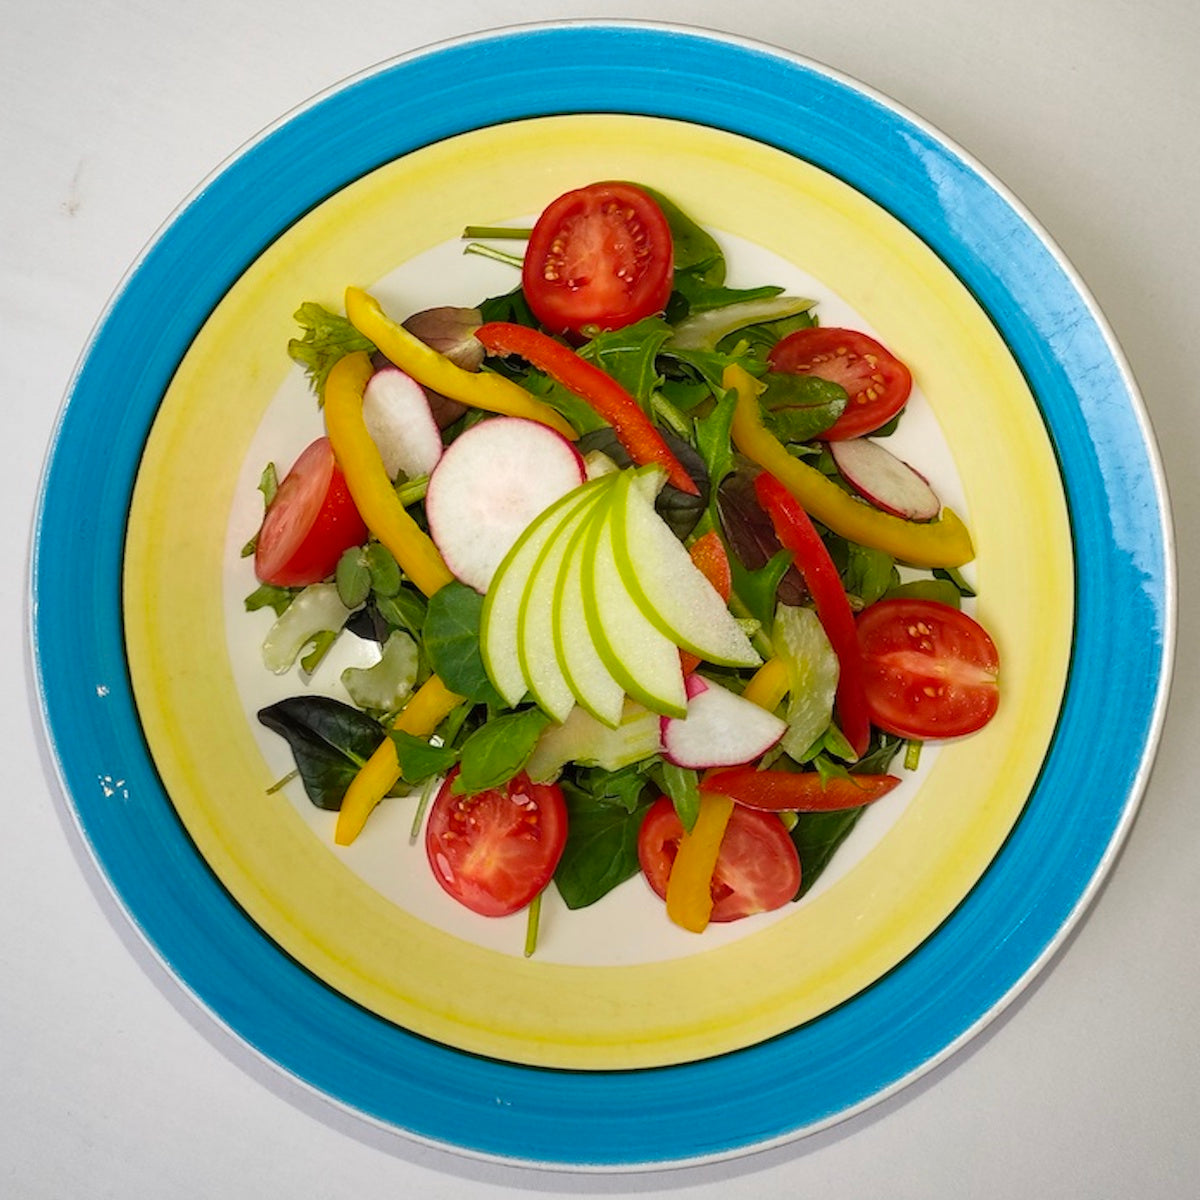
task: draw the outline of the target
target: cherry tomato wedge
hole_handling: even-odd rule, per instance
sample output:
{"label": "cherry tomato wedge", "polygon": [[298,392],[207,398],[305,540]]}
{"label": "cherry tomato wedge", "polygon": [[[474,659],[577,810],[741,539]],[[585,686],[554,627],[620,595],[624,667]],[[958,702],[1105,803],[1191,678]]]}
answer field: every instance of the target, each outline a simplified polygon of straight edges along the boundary
{"label": "cherry tomato wedge", "polygon": [[891,420],[905,405],[911,392],[912,378],[908,368],[877,341],[862,332],[839,328],[818,326],[796,331],[779,341],[769,352],[768,359],[772,370],[783,373],[810,374],[841,385],[848,393],[848,404],[835,423],[819,436],[826,441],[845,440],[873,432]]}
{"label": "cherry tomato wedge", "polygon": [[619,182],[600,182],[565,193],[549,204],[535,223],[524,258],[522,284],[531,310],[550,333],[585,337],[597,330],[618,329],[665,309],[673,283],[673,248],[670,228],[657,202],[635,186]]}
{"label": "cherry tomato wedge", "polygon": [[856,621],[867,701],[874,723],[892,734],[915,739],[948,738],[971,733],[985,725],[997,711],[999,700],[999,654],[991,637],[977,621],[954,607],[932,600],[899,598],[882,600],[862,610]]}
{"label": "cherry tomato wedge", "polygon": [[[800,886],[800,861],[795,847],[777,814],[734,806],[722,841],[712,882],[713,907],[710,921],[727,923],[756,913],[775,910],[793,899]],[[639,831],[638,854],[642,872],[652,889],[665,900],[670,871],[684,830],[670,799],[663,796],[646,813]]]}
{"label": "cherry tomato wedge", "polygon": [[562,790],[556,785],[534,785],[523,772],[503,787],[465,796],[452,791],[457,769],[449,774],[431,808],[426,829],[426,853],[436,881],[449,895],[473,911],[484,916],[505,916],[523,909],[549,883],[564,848],[567,831],[567,814]]}
{"label": "cherry tomato wedge", "polygon": [[333,572],[343,551],[367,541],[368,531],[354,503],[328,438],[320,437],[306,448],[283,480],[267,508],[255,545],[255,574],[263,582],[283,587],[306,586],[324,579]]}

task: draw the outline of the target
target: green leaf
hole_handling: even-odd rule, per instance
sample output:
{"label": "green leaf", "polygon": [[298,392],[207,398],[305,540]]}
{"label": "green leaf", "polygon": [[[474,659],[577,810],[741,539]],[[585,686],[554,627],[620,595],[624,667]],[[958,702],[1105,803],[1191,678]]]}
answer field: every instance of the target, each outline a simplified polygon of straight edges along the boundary
{"label": "green leaf", "polygon": [[862,807],[821,813],[800,813],[790,835],[799,855],[801,864],[801,883],[795,899],[799,899],[809,891],[826,868],[838,849],[849,835],[866,809]]}
{"label": "green leaf", "polygon": [[565,781],[562,785],[568,812],[568,832],[565,846],[554,876],[556,887],[569,909],[579,909],[591,905],[639,871],[637,848],[638,833],[647,805],[635,805],[631,808],[609,802],[584,788]]}
{"label": "green leaf", "polygon": [[369,576],[371,589],[379,596],[393,597],[398,594],[402,585],[402,573],[391,551],[379,541],[369,541],[365,548],[364,561]]}
{"label": "green leaf", "polygon": [[701,800],[697,772],[663,761],[657,775],[661,782],[664,793],[671,799],[677,814],[686,832],[691,832],[699,814]]}
{"label": "green leaf", "polygon": [[526,708],[493,718],[470,735],[463,744],[460,756],[460,772],[454,784],[454,792],[468,795],[503,786],[523,769],[532,754],[539,736],[552,719],[538,708]]}
{"label": "green leaf", "polygon": [[732,590],[748,616],[757,621],[761,627],[767,630],[771,630],[776,604],[776,597],[780,582],[791,566],[793,557],[789,551],[781,550],[773,555],[764,566],[756,570],[746,569],[735,554],[730,556]]}
{"label": "green leaf", "polygon": [[730,432],[737,403],[737,392],[724,390],[715,408],[706,416],[695,422],[696,447],[704,461],[709,477],[711,488],[716,489],[733,468],[735,462]]}
{"label": "green leaf", "polygon": [[574,778],[575,785],[592,796],[597,803],[619,806],[629,813],[635,811],[643,804],[645,790],[651,782],[649,775],[660,761],[656,756],[613,772],[598,768],[589,768],[576,771]]}
{"label": "green leaf", "polygon": [[615,379],[648,411],[651,396],[662,380],[656,363],[659,352],[672,333],[672,327],[660,317],[651,317],[614,331],[599,333],[580,350],[580,356],[595,364]]}
{"label": "green leaf", "polygon": [[378,722],[351,706],[323,696],[300,696],[280,701],[259,711],[258,718],[263,725],[286,739],[290,746],[307,795],[314,805],[327,810],[340,810],[345,792],[358,771],[383,740],[385,734]]}
{"label": "green leaf", "polygon": [[472,701],[503,707],[503,699],[497,694],[486,673],[480,649],[480,626],[483,597],[465,584],[455,581],[439,588],[429,600],[423,630],[425,648],[433,669],[450,690]]}
{"label": "green leaf", "polygon": [[783,443],[801,443],[811,441],[831,426],[845,409],[849,397],[842,386],[813,375],[769,372],[761,378],[766,387],[759,399],[764,425]]}
{"label": "green leaf", "polygon": [[945,580],[953,584],[962,596],[970,598],[977,594],[959,570],[955,568],[934,568],[933,573],[934,577]]}
{"label": "green leaf", "polygon": [[411,785],[418,785],[432,778],[446,774],[458,761],[458,751],[449,746],[432,744],[429,740],[417,737],[406,731],[393,729],[388,734],[396,748],[402,778]]}
{"label": "green leaf", "polygon": [[269,607],[279,616],[290,606],[300,589],[283,587],[269,584],[262,584],[247,596],[244,602],[247,613]]}
{"label": "green leaf", "polygon": [[936,578],[912,580],[890,587],[882,598],[890,599],[897,598],[923,599],[937,601],[955,608],[961,608],[962,591],[950,579]]}
{"label": "green leaf", "polygon": [[847,542],[847,564],[841,578],[846,592],[861,599],[865,606],[875,602],[896,585],[899,578],[893,558],[884,551],[854,543]]}
{"label": "green leaf", "polygon": [[366,338],[346,319],[313,302],[305,302],[295,314],[295,319],[304,332],[300,338],[291,339],[288,344],[288,352],[291,358],[305,369],[314,392],[323,401],[325,383],[330,370],[337,361],[355,351],[375,352],[375,345]]}
{"label": "green leaf", "polygon": [[380,616],[393,628],[402,629],[412,634],[419,639],[422,634],[427,614],[427,605],[424,597],[413,588],[402,587],[395,595],[387,596],[375,595],[374,605]]}
{"label": "green leaf", "polygon": [[344,551],[337,563],[334,579],[340,600],[348,608],[357,608],[367,600],[371,589],[370,575],[365,560],[363,547],[355,546]]}

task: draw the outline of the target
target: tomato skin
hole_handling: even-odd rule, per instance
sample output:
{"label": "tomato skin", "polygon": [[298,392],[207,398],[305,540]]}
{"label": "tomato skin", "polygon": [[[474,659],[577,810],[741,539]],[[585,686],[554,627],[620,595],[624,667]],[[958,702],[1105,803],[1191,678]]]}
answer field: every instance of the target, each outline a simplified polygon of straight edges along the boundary
{"label": "tomato skin", "polygon": [[425,839],[427,856],[435,879],[447,894],[481,916],[507,916],[527,906],[549,882],[561,856],[567,835],[567,812],[562,791],[557,785],[533,784],[523,772],[503,787],[463,796],[453,791],[457,768],[445,780],[430,810]]}
{"label": "tomato skin", "polygon": [[[734,805],[722,842],[712,883],[713,906],[710,922],[728,922],[761,912],[772,911],[791,901],[799,890],[801,871],[798,853],[778,815]],[[669,798],[663,796],[648,809],[639,831],[638,856],[644,877],[659,897],[665,899],[670,872],[684,829]]]}
{"label": "tomato skin", "polygon": [[873,720],[880,728],[897,735],[921,740],[962,736],[983,727],[994,715],[999,705],[999,654],[991,636],[974,618],[949,605],[930,600],[901,598],[880,601],[861,611],[856,621],[868,704]]}
{"label": "tomato skin", "polygon": [[550,203],[535,223],[524,258],[521,282],[531,310],[550,333],[580,338],[599,330],[618,329],[665,309],[673,284],[673,245],[669,225],[658,204],[638,187],[620,182],[600,182],[567,192]]}
{"label": "tomato skin", "polygon": [[768,355],[771,370],[783,373],[811,374],[844,386],[849,398],[846,408],[834,424],[820,435],[822,441],[846,440],[873,432],[891,420],[905,405],[911,392],[912,378],[907,366],[877,341],[862,332],[832,327],[817,326],[796,331],[777,342]]}
{"label": "tomato skin", "polygon": [[255,554],[255,572],[260,581],[282,587],[300,587],[321,581],[333,572],[343,551],[366,541],[369,532],[354,503],[328,438],[318,438],[304,450],[279,486],[265,513],[258,535]]}

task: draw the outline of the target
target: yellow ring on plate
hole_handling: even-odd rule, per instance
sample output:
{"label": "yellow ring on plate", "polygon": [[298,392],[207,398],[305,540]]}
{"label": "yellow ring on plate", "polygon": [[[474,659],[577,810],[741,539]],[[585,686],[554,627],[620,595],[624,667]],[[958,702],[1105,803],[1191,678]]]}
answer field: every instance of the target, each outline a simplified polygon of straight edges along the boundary
{"label": "yellow ring on plate", "polygon": [[[768,147],[724,132],[653,118],[599,115],[546,118],[472,132],[412,153],[345,188],[281,236],[233,287],[196,338],[163,401],[139,471],[130,515],[125,567],[125,613],[129,664],[145,732],[165,787],[203,857],[251,917],[290,955],[351,999],[408,1029],[458,1048],[516,1062],[580,1069],[642,1067],[694,1060],[751,1044],[801,1024],[865,989],[921,943],[970,891],[1010,831],[1038,774],[1061,702],[1071,638],[1073,577],[1066,510],[1053,452],[1024,378],[986,316],[950,271],[914,235],[874,203],[820,170]],[[244,711],[229,660],[222,580],[235,485],[258,425],[292,368],[285,352],[297,306],[309,298],[336,308],[347,283],[370,287],[398,264],[456,236],[466,224],[518,219],[567,189],[600,178],[638,179],[663,191],[704,224],[754,241],[829,285],[910,365],[952,449],[976,546],[980,615],[1001,648],[1003,694],[999,716],[981,733],[942,749],[921,788],[883,840],[833,885],[758,933],[687,956],[637,965],[573,966],[502,954],[440,931],[374,891],[316,836],[274,782]]]}

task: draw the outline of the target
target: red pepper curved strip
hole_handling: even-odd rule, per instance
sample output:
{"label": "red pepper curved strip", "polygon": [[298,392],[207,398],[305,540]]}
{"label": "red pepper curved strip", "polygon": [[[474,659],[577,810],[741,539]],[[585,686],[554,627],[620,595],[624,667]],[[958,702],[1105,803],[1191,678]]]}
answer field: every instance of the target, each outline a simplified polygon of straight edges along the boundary
{"label": "red pepper curved strip", "polygon": [[870,723],[863,682],[863,675],[854,617],[833,561],[807,513],[778,479],[764,471],[755,478],[755,491],[759,502],[771,519],[781,545],[792,553],[814,603],[815,609],[839,662],[839,677],[836,694],[836,706],[841,730],[860,758],[866,751],[870,736]]}
{"label": "red pepper curved strip", "polygon": [[669,482],[679,490],[697,495],[698,488],[636,400],[624,387],[598,367],[584,359],[568,347],[536,329],[507,322],[489,322],[479,327],[474,334],[490,354],[519,356],[585,401],[612,426],[620,442],[638,465],[658,464],[666,469]]}
{"label": "red pepper curved strip", "polygon": [[723,795],[746,807],[768,811],[821,812],[860,807],[881,798],[899,784],[900,778],[889,774],[867,774],[840,776],[825,779],[816,771],[800,772],[761,770],[749,766],[711,772],[700,781],[701,792]]}

